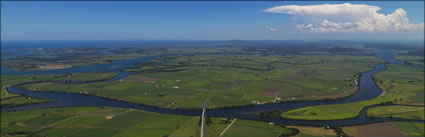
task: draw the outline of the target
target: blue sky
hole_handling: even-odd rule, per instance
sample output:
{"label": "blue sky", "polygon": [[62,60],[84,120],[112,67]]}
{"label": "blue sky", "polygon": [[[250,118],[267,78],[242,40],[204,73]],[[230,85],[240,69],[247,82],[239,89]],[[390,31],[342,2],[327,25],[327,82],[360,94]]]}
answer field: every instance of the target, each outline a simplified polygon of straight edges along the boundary
{"label": "blue sky", "polygon": [[[323,39],[346,40],[423,40],[424,34],[423,27],[418,29],[424,21],[424,2],[368,2],[364,1],[346,2],[309,2],[305,1],[275,2],[222,2],[218,1],[202,2],[114,2],[99,1],[85,2],[30,2],[26,1],[16,2],[2,2],[1,13],[1,40],[232,40],[236,39],[247,40],[276,40],[297,39],[314,40]],[[393,13],[396,9],[401,8],[406,12],[409,23],[412,27],[403,27],[397,30],[390,27],[379,28],[380,24],[372,25],[373,30],[364,31],[361,26],[365,25],[359,18],[337,15],[318,15],[311,13],[287,14],[293,10],[285,6],[290,5],[296,5],[302,8],[306,5],[320,5],[327,4],[336,5],[347,3],[353,5],[360,4],[380,7],[379,14],[387,15]],[[275,11],[265,12],[264,10],[277,6],[283,6],[285,11]],[[322,24],[324,20],[328,20],[336,26],[331,26]],[[348,18],[351,25],[345,25]],[[308,27],[308,23],[313,25]],[[344,28],[339,27],[344,24]]]}

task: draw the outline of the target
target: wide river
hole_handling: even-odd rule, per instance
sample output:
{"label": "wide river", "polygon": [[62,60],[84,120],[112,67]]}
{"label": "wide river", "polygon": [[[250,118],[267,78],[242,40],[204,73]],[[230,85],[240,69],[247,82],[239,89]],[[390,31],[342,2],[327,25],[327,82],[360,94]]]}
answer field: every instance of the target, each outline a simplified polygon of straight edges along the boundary
{"label": "wide river", "polygon": [[[254,116],[253,113],[274,110],[285,111],[298,108],[319,105],[342,104],[362,101],[374,98],[381,94],[381,90],[376,84],[373,78],[373,74],[381,71],[386,68],[385,64],[377,64],[374,69],[363,73],[360,78],[359,91],[353,95],[342,99],[314,101],[298,101],[248,106],[244,106],[232,108],[215,109],[207,111],[207,116],[220,117],[231,117],[236,118],[271,122],[286,125],[330,126],[355,125],[391,121],[403,121],[425,123],[423,120],[416,120],[397,118],[390,118],[366,117],[367,110],[373,106],[363,108],[357,117],[347,119],[335,120],[296,120],[277,118],[267,118]],[[55,100],[55,102],[1,108],[1,112],[11,111],[26,110],[56,107],[96,106],[102,107],[106,106],[111,107],[130,108],[145,111],[172,114],[194,116],[201,116],[201,109],[197,110],[180,110],[163,108],[139,104],[128,102],[81,94],[57,92],[39,92],[17,88],[17,86],[31,83],[22,83],[12,86],[6,89],[12,93],[26,95],[24,96]],[[117,72],[120,74],[112,79],[101,81],[95,81],[73,82],[67,84],[78,84],[111,81],[117,80],[133,74],[133,73],[121,71],[123,69],[135,67],[137,63],[154,59],[159,56],[146,57],[119,61],[106,64],[100,64],[89,66],[53,70],[31,71],[16,71],[5,68],[1,68],[1,73],[13,75],[32,74],[61,74],[70,73],[93,72]],[[394,53],[390,51],[382,51],[377,53],[377,57],[391,64],[399,64],[404,63],[393,59]]]}

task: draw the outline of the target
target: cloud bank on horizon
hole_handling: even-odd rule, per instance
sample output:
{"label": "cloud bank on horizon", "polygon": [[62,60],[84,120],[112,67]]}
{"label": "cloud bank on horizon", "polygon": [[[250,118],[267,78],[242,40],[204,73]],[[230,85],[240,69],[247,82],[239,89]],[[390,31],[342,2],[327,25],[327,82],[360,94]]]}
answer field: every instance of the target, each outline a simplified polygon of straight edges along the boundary
{"label": "cloud bank on horizon", "polygon": [[274,32],[278,31],[278,29],[270,26],[265,26],[265,28],[272,32]]}
{"label": "cloud bank on horizon", "polygon": [[273,13],[277,13],[288,14],[301,17],[306,17],[313,18],[321,20],[317,23],[299,24],[295,25],[295,29],[303,31],[312,32],[390,32],[413,31],[424,31],[424,23],[416,24],[410,24],[406,14],[406,11],[401,8],[397,9],[392,13],[387,15],[376,12],[382,9],[377,6],[366,5],[362,4],[355,4],[345,3],[343,4],[332,4],[310,5],[301,6],[297,5],[291,5],[277,6],[269,8],[264,10],[264,12]]}

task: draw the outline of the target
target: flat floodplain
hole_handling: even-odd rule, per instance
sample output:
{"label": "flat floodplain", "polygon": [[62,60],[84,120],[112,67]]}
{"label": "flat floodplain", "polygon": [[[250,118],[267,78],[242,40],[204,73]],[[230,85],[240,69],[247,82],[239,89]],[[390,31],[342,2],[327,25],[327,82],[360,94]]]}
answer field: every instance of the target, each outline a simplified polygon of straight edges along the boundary
{"label": "flat floodplain", "polygon": [[[29,134],[58,137],[61,136],[90,136],[103,137],[154,136],[168,136],[172,137],[191,136],[199,136],[199,117],[189,116],[183,116],[154,113],[128,109],[114,108],[86,107],[68,107],[66,108],[54,108],[25,111],[1,113],[2,136],[7,134],[12,135],[22,135]],[[249,135],[253,137],[262,137],[263,133],[267,133],[271,135],[289,134],[291,130],[278,126],[256,121],[238,120],[227,130],[225,136],[238,136]],[[210,136],[218,136],[230,124],[225,122],[225,118],[212,118],[207,131]],[[248,128],[252,133],[243,131]]]}
{"label": "flat floodplain", "polygon": [[[357,74],[371,69],[375,64],[380,62],[376,57],[372,56],[290,56],[286,57],[272,56],[240,55],[195,55],[193,56],[173,56],[168,58],[166,62],[159,62],[155,60],[145,63],[138,69],[132,69],[127,71],[142,72],[117,81],[88,84],[79,84],[75,85],[55,83],[54,82],[40,83],[22,86],[21,88],[30,89],[38,88],[42,91],[83,92],[96,95],[138,103],[162,107],[173,108],[200,108],[200,104],[210,95],[214,95],[210,102],[209,108],[213,108],[248,105],[254,102],[263,103],[269,103],[279,101],[310,100],[332,99],[346,97],[356,92],[357,88],[353,83],[356,79]],[[98,87],[102,87],[102,90],[97,90]]]}
{"label": "flat floodplain", "polygon": [[[183,109],[200,109],[207,98],[211,97],[208,103],[208,109],[228,107],[246,108],[276,105],[271,103],[281,103],[297,101],[329,101],[349,97],[359,90],[359,78],[362,73],[374,69],[375,65],[386,62],[374,55],[380,50],[358,47],[354,50],[328,47],[321,49],[316,47],[317,53],[295,48],[290,50],[283,48],[260,49],[249,47],[201,47],[169,47],[160,49],[138,48],[129,48],[115,49],[114,54],[106,55],[97,54],[86,58],[58,58],[47,60],[39,59],[31,65],[15,69],[48,71],[48,67],[61,67],[54,65],[68,60],[71,66],[105,65],[102,69],[81,73],[2,75],[1,106],[8,107],[55,101],[38,98],[30,98],[20,94],[14,94],[5,89],[16,84],[17,88],[27,90],[32,93],[54,92],[76,93],[82,96],[103,97],[141,104],[170,109],[171,111]],[[98,107],[66,107],[10,112],[2,112],[2,136],[25,135],[58,136],[160,136],[176,137],[200,135],[199,117],[155,113],[123,108],[108,108],[107,105]],[[411,120],[423,120],[423,70],[412,65],[420,65],[421,57],[413,56],[404,51],[395,51],[401,53],[394,58],[408,62],[408,64],[386,64],[387,69],[374,75],[372,84],[376,83],[383,92],[377,97],[367,100],[347,104],[310,106],[286,111],[272,110],[272,118],[280,118],[306,120],[336,120],[356,117],[363,108],[372,105],[389,103],[388,106],[378,106],[368,109],[366,116],[380,118],[399,118]],[[269,122],[253,121],[219,116],[221,117],[207,117],[206,136],[290,136],[336,136],[347,135],[354,136],[370,134],[375,135],[381,133],[367,129],[380,127],[373,124],[355,126],[327,127],[285,126]],[[388,130],[397,129],[392,135],[423,136],[422,123],[398,122],[383,123]],[[133,59],[147,56],[154,56],[146,61],[133,62],[134,66],[127,64],[106,65],[109,63],[115,63],[125,59]],[[2,65],[17,67],[29,58],[16,58]],[[80,64],[83,59],[92,61]],[[28,84],[20,84],[26,82],[35,82]],[[109,69],[116,67],[121,69]],[[129,67],[119,67],[125,65]]]}
{"label": "flat floodplain", "polygon": [[[377,84],[383,91],[381,95],[373,99],[359,102],[353,103],[334,105],[326,105],[307,107],[288,111],[283,113],[282,116],[287,118],[304,119],[319,120],[340,119],[353,117],[357,116],[361,109],[366,106],[375,104],[379,104],[385,102],[393,102],[397,104],[418,105],[422,105],[417,108],[423,110],[423,104],[424,100],[423,96],[424,90],[424,71],[410,66],[397,64],[388,64],[388,69],[378,73],[374,76]],[[409,117],[415,119],[424,119],[423,111],[413,111],[402,115],[402,117]],[[383,107],[389,110],[382,110],[393,113],[398,111],[403,112],[409,111],[412,107],[404,107]],[[392,114],[388,114],[388,116]]]}

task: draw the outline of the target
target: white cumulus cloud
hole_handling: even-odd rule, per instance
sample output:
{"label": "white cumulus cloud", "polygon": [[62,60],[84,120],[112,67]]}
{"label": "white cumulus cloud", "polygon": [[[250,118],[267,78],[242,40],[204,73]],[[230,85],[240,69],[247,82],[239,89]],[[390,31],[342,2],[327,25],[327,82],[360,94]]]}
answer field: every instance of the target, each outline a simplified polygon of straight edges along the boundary
{"label": "white cumulus cloud", "polygon": [[266,26],[265,28],[273,32],[275,32],[279,30],[276,28],[274,28],[270,26]]}
{"label": "white cumulus cloud", "polygon": [[345,3],[343,4],[333,4],[311,5],[300,6],[298,5],[290,5],[278,6],[270,8],[263,10],[266,12],[272,13],[276,13],[291,14],[289,15],[308,17],[317,18],[322,21],[319,23],[298,24],[294,27],[298,30],[313,32],[383,32],[406,31],[424,31],[424,23],[416,24],[410,24],[407,16],[406,11],[400,8],[395,10],[393,13],[385,15],[377,12],[382,9],[380,7],[361,4],[355,4]]}

